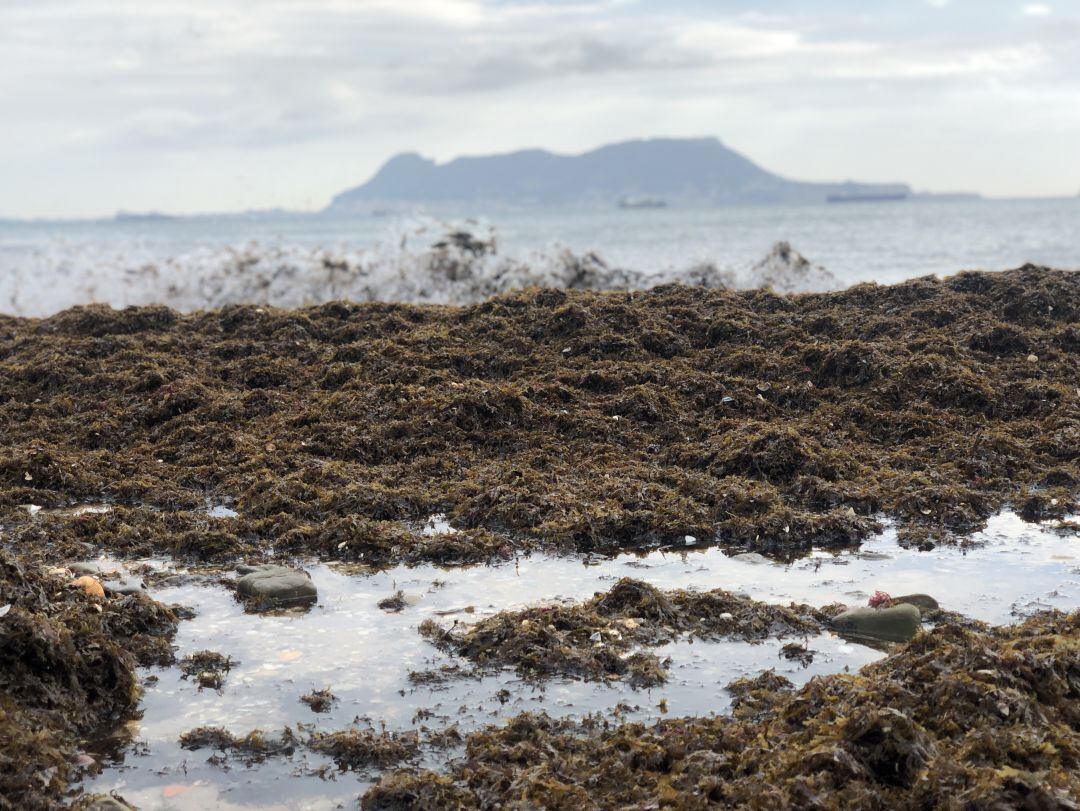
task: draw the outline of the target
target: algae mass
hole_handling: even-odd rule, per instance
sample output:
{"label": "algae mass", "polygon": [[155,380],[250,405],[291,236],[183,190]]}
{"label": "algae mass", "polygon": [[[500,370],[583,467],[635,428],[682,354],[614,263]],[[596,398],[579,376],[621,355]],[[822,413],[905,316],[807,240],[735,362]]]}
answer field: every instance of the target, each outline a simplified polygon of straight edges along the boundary
{"label": "algae mass", "polygon": [[[87,594],[54,568],[104,553],[118,558],[165,555],[219,579],[234,567],[317,559],[369,572],[400,564],[483,565],[541,551],[589,555],[714,545],[792,561],[816,548],[854,547],[890,523],[911,549],[960,543],[1005,507],[1074,536],[1080,482],[1080,274],[1029,267],[1002,273],[974,273],[800,296],[668,286],[645,292],[527,290],[466,307],[334,303],[299,311],[237,306],[185,315],[163,308],[78,307],[46,319],[0,318],[0,522],[0,808],[51,808],[63,800],[84,742],[113,736],[138,710],[137,665],[172,663],[171,638],[184,613],[141,594]],[[375,729],[272,737],[213,728],[194,730],[187,744],[276,758],[302,745],[343,762],[389,770],[362,800],[366,808],[571,807],[1074,807],[1080,800],[1080,618],[1054,612],[993,629],[941,611],[932,628],[862,672],[817,678],[798,690],[768,677],[734,684],[735,716],[670,719],[651,726],[527,716],[465,736],[465,755],[442,770],[391,771],[394,763],[412,760],[418,741]],[[479,665],[660,684],[666,675],[657,657],[629,646],[654,645],[676,631],[714,637],[802,639],[833,616],[822,607],[766,605],[729,592],[663,592],[626,580],[580,606],[526,608],[448,630],[424,626],[432,641]],[[207,659],[189,662],[192,677],[218,690],[235,676]],[[438,513],[449,523],[433,532],[427,519]]]}

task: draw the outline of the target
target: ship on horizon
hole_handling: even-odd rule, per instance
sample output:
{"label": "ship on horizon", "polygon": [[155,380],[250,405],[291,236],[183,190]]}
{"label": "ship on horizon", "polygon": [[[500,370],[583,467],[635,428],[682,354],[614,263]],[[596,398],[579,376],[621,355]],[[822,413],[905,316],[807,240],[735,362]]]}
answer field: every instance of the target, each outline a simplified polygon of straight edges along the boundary
{"label": "ship on horizon", "polygon": [[621,209],[659,209],[667,207],[667,202],[661,199],[649,197],[624,197],[618,200],[618,207]]}
{"label": "ship on horizon", "polygon": [[830,194],[826,197],[826,203],[858,203],[902,201],[908,199],[909,195],[905,192],[856,193],[846,193]]}

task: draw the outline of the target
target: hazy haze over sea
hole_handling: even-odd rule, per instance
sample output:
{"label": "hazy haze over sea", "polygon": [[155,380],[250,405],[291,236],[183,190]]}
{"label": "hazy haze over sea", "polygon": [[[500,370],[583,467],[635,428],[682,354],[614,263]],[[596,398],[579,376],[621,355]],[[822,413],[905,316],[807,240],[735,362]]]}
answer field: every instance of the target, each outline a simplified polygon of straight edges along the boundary
{"label": "hazy haze over sea", "polygon": [[[468,301],[447,289],[433,292],[423,273],[430,272],[431,247],[453,226],[496,241],[496,255],[485,257],[480,272],[506,275],[506,263],[538,270],[594,253],[608,267],[646,273],[649,283],[663,283],[701,264],[740,275],[761,259],[781,239],[833,274],[839,287],[866,281],[891,283],[926,274],[949,274],[967,269],[999,270],[1029,262],[1070,269],[1080,268],[1080,198],[1035,200],[925,200],[837,205],[757,206],[639,210],[551,208],[509,209],[487,212],[456,210],[397,211],[380,216],[276,215],[24,223],[0,222],[0,313],[35,316],[94,301],[118,305],[162,303],[184,310],[244,301],[292,306],[340,298]],[[363,277],[363,287],[322,280],[343,265]],[[541,275],[524,280],[539,283],[558,277]]]}

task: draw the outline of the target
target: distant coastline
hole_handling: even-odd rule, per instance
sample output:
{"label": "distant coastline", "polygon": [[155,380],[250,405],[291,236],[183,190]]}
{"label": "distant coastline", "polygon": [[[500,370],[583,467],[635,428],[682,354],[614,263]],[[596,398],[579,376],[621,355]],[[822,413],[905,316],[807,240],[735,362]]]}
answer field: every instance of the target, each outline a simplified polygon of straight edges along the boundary
{"label": "distant coastline", "polygon": [[457,158],[441,164],[415,153],[403,153],[389,159],[368,182],[338,194],[325,211],[332,213],[368,212],[398,205],[427,205],[445,203],[528,206],[573,205],[630,208],[657,208],[669,205],[811,204],[815,203],[900,200],[916,196],[908,184],[901,182],[808,182],[793,180],[767,170],[714,137],[681,139],[665,138],[627,141],[604,146],[578,155],[561,155],[537,148],[504,154]]}

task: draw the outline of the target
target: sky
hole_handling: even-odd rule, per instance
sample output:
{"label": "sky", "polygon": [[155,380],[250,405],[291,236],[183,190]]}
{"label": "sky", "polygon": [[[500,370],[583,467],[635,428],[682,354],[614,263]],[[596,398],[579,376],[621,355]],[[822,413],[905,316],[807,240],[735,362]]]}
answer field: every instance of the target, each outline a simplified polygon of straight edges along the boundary
{"label": "sky", "polygon": [[317,211],[337,192],[365,181],[392,154],[413,150],[436,159],[537,147],[570,153],[636,137],[713,135],[772,171],[800,180],[903,181],[920,190],[976,191],[995,196],[1075,195],[1080,188],[1080,0],[759,0],[259,0],[0,0],[0,218],[109,216],[116,211],[216,212],[279,207]]}

